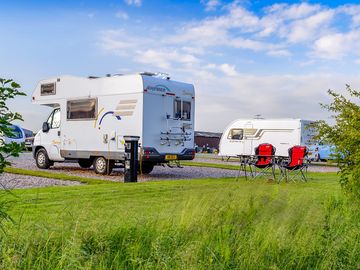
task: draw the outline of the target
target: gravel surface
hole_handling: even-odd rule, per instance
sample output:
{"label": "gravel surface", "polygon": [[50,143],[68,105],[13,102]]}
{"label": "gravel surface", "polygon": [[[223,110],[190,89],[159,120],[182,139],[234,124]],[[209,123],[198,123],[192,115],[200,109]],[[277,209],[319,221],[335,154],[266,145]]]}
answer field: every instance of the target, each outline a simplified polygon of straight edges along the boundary
{"label": "gravel surface", "polygon": [[81,183],[74,181],[65,181],[46,178],[29,176],[5,173],[1,175],[0,176],[0,190],[2,189],[33,188],[37,187],[58,186],[71,186],[80,185]]}
{"label": "gravel surface", "polygon": [[[149,175],[139,175],[137,180],[141,181],[168,180],[175,179],[183,179],[204,178],[237,177],[238,172],[233,170],[210,168],[193,167],[173,168],[158,166],[157,165]],[[103,179],[120,182],[123,182],[123,169],[117,168],[114,169],[111,175],[107,176],[103,175],[98,175],[91,169],[81,169],[77,163],[56,163],[47,171],[54,173],[65,173],[68,175],[74,175],[84,177]],[[36,165],[31,153],[24,153],[20,155],[20,157],[11,159],[12,165],[14,167],[32,170],[39,170]]]}
{"label": "gravel surface", "polygon": [[[138,181],[140,182],[160,180],[183,179],[204,178],[236,177],[238,175],[238,171],[232,170],[212,168],[193,167],[175,168],[156,166],[150,175],[138,175]],[[0,177],[0,183],[6,187],[21,188],[57,185],[78,185],[78,182],[68,181],[63,181],[52,179],[28,176],[21,176],[10,174],[5,174]],[[121,182],[123,181],[123,169],[117,168],[113,170],[112,174],[108,176],[98,175],[91,169],[81,169],[77,163],[54,163],[56,164],[49,169],[49,172],[56,173],[65,173],[68,175],[72,175],[91,178],[104,179],[112,181]],[[20,155],[20,157],[11,159],[12,165],[14,167],[32,170],[39,170],[36,165],[31,153],[24,153]],[[223,161],[215,155],[212,156],[200,155],[194,159],[194,162],[201,162],[221,164],[225,164],[238,165],[238,163],[233,161]],[[309,171],[318,172],[334,172],[338,171],[338,167],[326,166],[317,166],[309,166]]]}

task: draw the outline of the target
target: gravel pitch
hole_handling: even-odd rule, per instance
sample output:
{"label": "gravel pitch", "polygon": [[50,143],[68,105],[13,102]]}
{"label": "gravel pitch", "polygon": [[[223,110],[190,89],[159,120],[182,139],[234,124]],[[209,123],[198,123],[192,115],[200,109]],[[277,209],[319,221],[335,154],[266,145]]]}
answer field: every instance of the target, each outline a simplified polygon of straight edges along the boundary
{"label": "gravel pitch", "polygon": [[41,187],[54,186],[73,186],[80,185],[81,183],[74,181],[64,181],[46,178],[29,176],[5,173],[0,176],[0,190],[3,189],[7,189],[30,188]]}
{"label": "gravel pitch", "polygon": [[[150,175],[138,175],[138,181],[141,182],[161,180],[204,178],[236,177],[239,171],[213,168],[194,167],[174,168],[156,166]],[[80,183],[73,181],[64,181],[39,177],[25,176],[21,176],[10,174],[4,174],[0,176],[0,185],[11,188],[23,188],[58,185],[79,185]],[[104,179],[117,182],[123,182],[123,169],[114,169],[111,175],[108,176],[98,175],[91,169],[81,169],[77,163],[54,163],[56,164],[49,169],[49,172],[56,173],[65,173],[69,175],[72,175],[91,178]],[[39,170],[36,165],[31,153],[23,153],[19,157],[11,159],[12,165],[14,167],[32,170]],[[195,162],[201,162],[238,165],[238,162],[228,162],[212,157],[207,158],[202,155],[194,159]],[[338,168],[329,166],[310,166],[308,171],[325,172],[334,172],[338,171]]]}
{"label": "gravel pitch", "polygon": [[[232,170],[210,168],[192,167],[174,168],[156,166],[150,174],[146,175],[139,175],[138,180],[143,182],[146,181],[180,179],[207,178],[232,177],[236,177],[239,172]],[[123,169],[115,168],[110,176],[98,175],[91,169],[81,169],[77,163],[54,163],[56,164],[49,169],[49,172],[56,173],[65,173],[69,175],[74,175],[84,177],[103,179],[119,182],[123,182]],[[40,170],[36,166],[35,162],[30,153],[23,153],[20,157],[11,159],[12,165],[14,167],[32,170]]]}

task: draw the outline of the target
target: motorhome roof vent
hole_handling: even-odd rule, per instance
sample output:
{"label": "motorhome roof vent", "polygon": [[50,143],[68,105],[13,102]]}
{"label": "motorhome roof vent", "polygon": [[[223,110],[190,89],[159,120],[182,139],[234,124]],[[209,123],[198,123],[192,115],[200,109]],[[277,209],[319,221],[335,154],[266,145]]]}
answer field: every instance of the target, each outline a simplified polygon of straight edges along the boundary
{"label": "motorhome roof vent", "polygon": [[161,72],[155,72],[157,73],[149,72],[142,72],[138,74],[142,75],[149,76],[157,77],[163,79],[170,80],[170,78],[169,74]]}
{"label": "motorhome roof vent", "polygon": [[96,79],[100,77],[94,76],[88,76],[88,79]]}
{"label": "motorhome roof vent", "polygon": [[149,72],[143,71],[145,72],[141,72],[138,74],[142,75],[149,76],[155,76],[156,74],[157,73]]}
{"label": "motorhome roof vent", "polygon": [[163,79],[170,80],[170,78],[169,74],[161,72],[157,72],[155,76]]}

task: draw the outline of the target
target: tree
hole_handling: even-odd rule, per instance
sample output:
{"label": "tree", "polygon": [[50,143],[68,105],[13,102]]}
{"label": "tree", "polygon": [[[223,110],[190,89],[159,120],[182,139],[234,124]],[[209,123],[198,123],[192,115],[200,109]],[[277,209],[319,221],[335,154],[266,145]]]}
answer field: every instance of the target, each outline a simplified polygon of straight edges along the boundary
{"label": "tree", "polygon": [[335,156],[340,168],[340,183],[346,192],[354,195],[360,199],[360,107],[355,101],[359,102],[360,95],[359,91],[352,90],[350,86],[346,84],[346,90],[349,95],[349,99],[343,95],[339,94],[332,90],[328,90],[329,95],[332,97],[333,101],[329,104],[321,104],[321,106],[333,114],[332,116],[336,122],[333,126],[323,121],[319,121],[315,124],[319,132],[318,137],[326,140],[335,146]]}
{"label": "tree", "polygon": [[15,112],[11,112],[6,103],[11,99],[13,99],[17,96],[23,96],[26,94],[19,90],[21,86],[15,82],[11,79],[6,79],[0,78],[0,174],[3,172],[5,167],[9,165],[9,162],[6,160],[11,156],[18,156],[21,151],[23,150],[23,146],[15,143],[5,144],[1,136],[5,136],[7,137],[12,135],[11,123],[16,120],[23,120],[20,114]]}

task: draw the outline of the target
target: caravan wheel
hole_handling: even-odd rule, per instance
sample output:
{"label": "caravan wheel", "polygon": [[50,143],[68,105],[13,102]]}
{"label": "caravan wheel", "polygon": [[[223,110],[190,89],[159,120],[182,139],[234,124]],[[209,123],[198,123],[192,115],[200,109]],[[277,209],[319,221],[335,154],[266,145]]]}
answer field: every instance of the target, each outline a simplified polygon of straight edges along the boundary
{"label": "caravan wheel", "polygon": [[96,157],[93,162],[94,169],[97,174],[110,175],[114,166],[114,161],[106,159],[107,158],[101,157]]}

